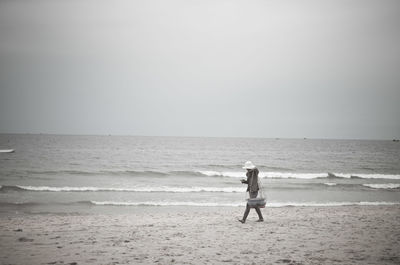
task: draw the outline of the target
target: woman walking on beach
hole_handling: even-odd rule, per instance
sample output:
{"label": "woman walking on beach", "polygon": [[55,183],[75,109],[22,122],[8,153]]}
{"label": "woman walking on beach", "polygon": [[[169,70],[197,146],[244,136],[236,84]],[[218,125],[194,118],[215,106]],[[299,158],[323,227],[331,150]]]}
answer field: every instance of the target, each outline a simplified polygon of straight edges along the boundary
{"label": "woman walking on beach", "polygon": [[[246,169],[247,171],[246,175],[248,179],[242,179],[241,182],[248,185],[247,190],[248,193],[249,191],[250,198],[256,198],[258,194],[259,189],[258,180],[258,175],[259,171],[251,161],[247,161],[242,169]],[[244,213],[243,218],[239,220],[241,223],[245,223],[246,220],[251,208],[247,202],[245,213],[244,211]],[[264,220],[259,207],[258,206],[254,206],[255,209],[258,215],[259,219],[257,222],[263,222]]]}

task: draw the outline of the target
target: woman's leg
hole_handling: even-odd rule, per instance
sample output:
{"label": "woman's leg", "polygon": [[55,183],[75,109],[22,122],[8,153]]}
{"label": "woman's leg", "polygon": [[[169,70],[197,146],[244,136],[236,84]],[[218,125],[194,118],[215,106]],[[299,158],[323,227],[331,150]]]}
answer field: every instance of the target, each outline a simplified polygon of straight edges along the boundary
{"label": "woman's leg", "polygon": [[[258,215],[260,221],[263,220],[263,216],[262,215],[259,207],[257,206],[254,207]],[[250,194],[250,198],[257,198],[258,194],[258,191],[254,192],[251,192]]]}
{"label": "woman's leg", "polygon": [[250,208],[248,204],[246,204],[246,209],[243,216],[242,220],[241,220],[243,224],[245,222],[247,218],[250,211]]}
{"label": "woman's leg", "polygon": [[259,206],[255,207],[255,209],[258,215],[259,219],[259,221],[263,220],[263,217],[259,207],[257,207]]}
{"label": "woman's leg", "polygon": [[[246,220],[250,211],[250,207],[247,203],[246,205],[246,209],[243,216],[242,220],[238,220],[243,223],[246,221]],[[257,207],[255,208],[257,213],[259,217],[259,220],[263,220],[263,218],[260,210],[259,207]],[[250,192],[250,198],[256,198],[258,194],[258,191],[254,192]]]}

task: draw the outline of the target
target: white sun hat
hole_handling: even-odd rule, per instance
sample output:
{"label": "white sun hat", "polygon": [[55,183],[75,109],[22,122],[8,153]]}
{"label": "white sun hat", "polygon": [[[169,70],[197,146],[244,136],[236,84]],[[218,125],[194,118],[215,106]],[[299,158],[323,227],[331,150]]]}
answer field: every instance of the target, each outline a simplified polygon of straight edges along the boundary
{"label": "white sun hat", "polygon": [[245,162],[245,164],[243,168],[244,169],[253,169],[257,167],[250,161],[246,161],[248,162]]}

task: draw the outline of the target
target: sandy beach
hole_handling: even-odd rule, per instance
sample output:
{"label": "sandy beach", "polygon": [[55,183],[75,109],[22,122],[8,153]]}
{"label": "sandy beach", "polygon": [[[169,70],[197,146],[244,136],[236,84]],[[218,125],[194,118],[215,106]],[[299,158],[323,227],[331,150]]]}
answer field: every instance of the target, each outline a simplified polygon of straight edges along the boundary
{"label": "sandy beach", "polygon": [[146,207],[126,208],[126,214],[28,214],[0,216],[0,264],[190,264],[400,264],[400,206],[347,206],[345,207],[297,207],[267,208],[263,210],[265,222],[257,223],[256,213],[252,210],[245,225],[240,223],[235,219],[241,216],[244,209],[230,207],[220,208]]}

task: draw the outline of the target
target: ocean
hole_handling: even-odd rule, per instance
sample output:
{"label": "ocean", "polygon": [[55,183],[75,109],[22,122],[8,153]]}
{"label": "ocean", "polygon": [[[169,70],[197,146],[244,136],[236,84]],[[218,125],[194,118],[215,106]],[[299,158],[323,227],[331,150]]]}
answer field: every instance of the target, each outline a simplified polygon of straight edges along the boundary
{"label": "ocean", "polygon": [[74,136],[60,135],[2,134],[0,138],[0,149],[15,149],[15,153],[0,153],[0,213],[45,212],[97,212],[134,211],[148,207],[186,206],[203,208],[208,207],[246,207],[246,185],[241,184],[240,179],[245,178],[244,162],[250,160],[259,168],[264,195],[267,199],[266,207],[364,205],[387,205],[400,204],[400,143],[392,141],[358,140],[279,139],[245,138],[166,137],[118,136]]}

